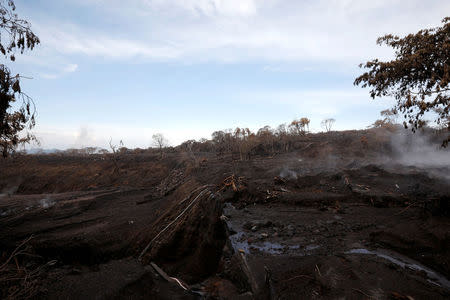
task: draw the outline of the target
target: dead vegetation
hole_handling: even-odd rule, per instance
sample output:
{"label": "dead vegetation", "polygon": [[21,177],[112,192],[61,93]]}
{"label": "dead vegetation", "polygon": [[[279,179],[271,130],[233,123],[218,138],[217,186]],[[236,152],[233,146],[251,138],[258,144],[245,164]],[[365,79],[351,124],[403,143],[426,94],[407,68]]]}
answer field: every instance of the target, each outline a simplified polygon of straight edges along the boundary
{"label": "dead vegetation", "polygon": [[47,262],[48,263],[42,264],[30,263],[30,257],[33,258],[39,257],[32,251],[32,248],[29,243],[32,240],[33,236],[32,236],[22,241],[8,256],[7,252],[2,252],[2,260],[0,260],[0,297],[3,299],[29,299],[37,295],[40,291],[40,284],[42,277],[48,269],[56,263],[55,259]]}

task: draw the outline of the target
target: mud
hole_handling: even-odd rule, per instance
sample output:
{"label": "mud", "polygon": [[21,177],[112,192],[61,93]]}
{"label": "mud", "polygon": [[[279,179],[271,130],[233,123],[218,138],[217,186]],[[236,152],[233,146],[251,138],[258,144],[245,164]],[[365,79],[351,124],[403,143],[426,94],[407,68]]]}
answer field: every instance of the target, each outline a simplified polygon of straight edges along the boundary
{"label": "mud", "polygon": [[[311,144],[306,150],[273,156],[256,156],[246,161],[233,161],[231,157],[199,152],[195,157],[204,157],[202,164],[197,164],[179,153],[169,153],[163,159],[134,155],[123,158],[119,172],[113,172],[111,163],[100,159],[52,157],[23,157],[18,161],[2,162],[0,209],[0,297],[7,298],[64,299],[311,299],[446,299],[450,296],[450,256],[449,181],[437,175],[450,170],[443,165],[433,170],[379,162],[376,153],[357,158],[341,144],[332,156],[319,153],[321,145]],[[17,246],[30,237],[20,252],[14,252]],[[150,263],[156,264],[164,273],[157,271]],[[226,178],[236,180],[233,186]]]}

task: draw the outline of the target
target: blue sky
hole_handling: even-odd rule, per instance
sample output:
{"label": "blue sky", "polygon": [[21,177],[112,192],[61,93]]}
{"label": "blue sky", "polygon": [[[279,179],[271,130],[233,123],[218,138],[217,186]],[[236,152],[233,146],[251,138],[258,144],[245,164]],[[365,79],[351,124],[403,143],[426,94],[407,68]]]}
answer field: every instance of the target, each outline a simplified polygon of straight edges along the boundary
{"label": "blue sky", "polygon": [[8,63],[13,72],[34,78],[22,82],[22,89],[34,98],[38,112],[37,125],[34,131],[44,148],[63,148],[89,146],[107,147],[110,138],[117,142],[122,139],[126,147],[150,147],[152,134],[162,132],[173,146],[187,139],[209,137],[213,131],[241,126],[255,130],[265,125],[276,126],[300,117],[310,117],[312,131],[320,131],[320,120],[331,117],[336,119],[335,128],[340,130],[365,128],[377,119],[380,111],[393,105],[390,99],[371,100],[367,90],[353,86],[354,78],[361,73],[358,64],[372,58],[388,59],[393,55],[389,49],[375,45],[376,38],[387,33],[406,34],[427,27],[437,26],[450,11],[450,1],[382,0],[365,1],[347,0],[265,0],[58,0],[21,1],[16,0],[18,15],[31,21],[33,29],[42,40],[38,48],[18,57],[15,63]]}

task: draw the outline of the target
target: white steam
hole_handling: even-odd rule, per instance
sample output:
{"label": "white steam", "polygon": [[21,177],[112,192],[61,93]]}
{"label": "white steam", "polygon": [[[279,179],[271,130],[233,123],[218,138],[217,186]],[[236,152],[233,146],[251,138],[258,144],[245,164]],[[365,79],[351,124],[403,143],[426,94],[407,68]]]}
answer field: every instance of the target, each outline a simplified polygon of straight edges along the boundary
{"label": "white steam", "polygon": [[450,167],[450,148],[441,148],[441,143],[444,138],[442,135],[438,136],[428,133],[418,132],[414,134],[408,131],[401,131],[391,136],[391,145],[396,157],[396,161],[402,165],[419,167],[422,168],[435,168]]}

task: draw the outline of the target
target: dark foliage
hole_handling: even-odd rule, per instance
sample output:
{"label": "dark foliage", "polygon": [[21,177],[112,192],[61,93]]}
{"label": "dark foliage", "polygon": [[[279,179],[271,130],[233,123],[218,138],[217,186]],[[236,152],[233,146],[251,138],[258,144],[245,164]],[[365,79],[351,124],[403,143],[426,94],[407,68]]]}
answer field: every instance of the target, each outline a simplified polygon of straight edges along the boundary
{"label": "dark foliage", "polygon": [[[36,140],[34,136],[29,133],[21,136],[19,134],[25,129],[31,129],[35,124],[35,108],[32,99],[21,90],[20,83],[21,76],[17,75],[13,76],[9,68],[3,64],[0,64],[0,148],[3,158],[16,149],[18,145]],[[26,49],[32,50],[40,42],[38,37],[31,30],[31,25],[25,20],[19,18],[15,11],[16,7],[12,0],[0,0],[0,52],[8,59],[15,62],[15,54],[18,50],[22,54]],[[18,101],[22,103],[14,103]]]}
{"label": "dark foliage", "polygon": [[[371,88],[370,93],[371,97],[393,96],[397,101],[394,110],[405,117],[404,126],[411,127],[413,131],[425,125],[424,114],[428,112],[434,112],[436,116],[435,122],[442,128],[450,129],[449,117],[450,103],[450,90],[449,86],[450,76],[450,17],[443,19],[441,27],[420,30],[419,32],[402,37],[394,36],[390,34],[379,38],[377,44],[385,44],[395,49],[395,59],[385,62],[375,59],[359,65],[369,70],[357,78],[353,84]],[[450,136],[443,142],[443,146],[447,146]]]}

